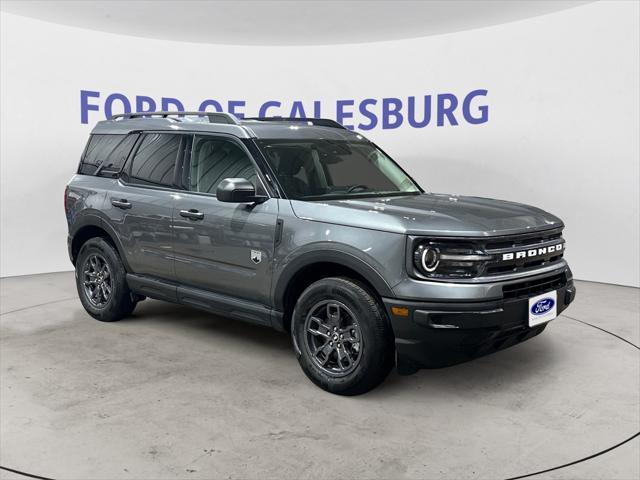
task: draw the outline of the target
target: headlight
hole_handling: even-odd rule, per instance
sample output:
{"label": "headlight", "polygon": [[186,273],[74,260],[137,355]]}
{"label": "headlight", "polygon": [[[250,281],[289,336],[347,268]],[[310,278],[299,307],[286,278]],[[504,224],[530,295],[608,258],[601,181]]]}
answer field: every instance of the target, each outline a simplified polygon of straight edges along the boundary
{"label": "headlight", "polygon": [[428,245],[420,244],[414,253],[414,262],[418,268],[427,273],[433,273],[437,268],[440,261],[440,252],[438,248]]}
{"label": "headlight", "polygon": [[415,276],[422,278],[439,278],[443,279],[470,278],[479,275],[486,264],[493,257],[482,252],[474,244],[452,241],[417,239],[413,242],[412,266]]}

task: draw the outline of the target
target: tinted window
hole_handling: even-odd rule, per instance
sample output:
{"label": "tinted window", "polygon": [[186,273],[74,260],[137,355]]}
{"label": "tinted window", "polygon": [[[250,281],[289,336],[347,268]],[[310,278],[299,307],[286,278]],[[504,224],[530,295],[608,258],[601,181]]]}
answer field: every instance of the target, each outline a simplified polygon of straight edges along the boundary
{"label": "tinted window", "polygon": [[382,196],[415,194],[420,193],[420,189],[402,170],[397,164],[369,142],[358,142],[323,140],[312,140],[288,141],[282,140],[262,140],[258,141],[286,193],[290,198],[301,199],[344,198],[362,196]]}
{"label": "tinted window", "polygon": [[139,136],[138,134],[129,134],[122,139],[116,146],[103,163],[101,171],[98,175],[116,173],[121,171],[135,143]]}
{"label": "tinted window", "polygon": [[130,182],[162,186],[172,186],[174,177],[174,169],[183,136],[176,134],[146,134],[143,139],[133,158],[130,173]]}
{"label": "tinted window", "polygon": [[131,134],[129,135],[92,135],[90,139],[80,166],[79,173],[93,175],[100,169],[99,175],[111,176],[115,173],[120,172],[138,136],[137,134]]}
{"label": "tinted window", "polygon": [[79,173],[84,174],[94,174],[99,167],[107,160],[109,156],[120,143],[125,139],[126,135],[92,135],[89,141],[80,166]]}
{"label": "tinted window", "polygon": [[[387,176],[385,172],[379,167],[381,154],[368,147],[361,147],[356,144],[351,146],[351,152],[348,154],[337,151],[335,156],[339,158],[339,161],[334,160],[325,162],[324,166],[329,178],[330,178],[334,187],[350,187],[357,182],[375,191],[396,191],[397,187],[391,177]],[[364,188],[358,190],[363,192]]]}
{"label": "tinted window", "polygon": [[246,178],[255,185],[257,180],[255,168],[247,153],[236,143],[227,139],[195,136],[190,166],[188,187],[191,191],[215,194],[218,185],[224,178]]}

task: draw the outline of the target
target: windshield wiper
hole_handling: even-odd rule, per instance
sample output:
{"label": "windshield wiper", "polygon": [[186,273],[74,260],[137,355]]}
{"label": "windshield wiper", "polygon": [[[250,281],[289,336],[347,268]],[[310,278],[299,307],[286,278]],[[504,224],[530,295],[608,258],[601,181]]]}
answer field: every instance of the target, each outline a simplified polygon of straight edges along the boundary
{"label": "windshield wiper", "polygon": [[305,196],[297,198],[297,200],[305,201],[324,200],[346,200],[353,199],[370,198],[394,196],[408,196],[421,195],[420,191],[403,192],[399,191],[394,191],[390,192],[361,192],[348,194],[344,193],[334,193],[319,195]]}

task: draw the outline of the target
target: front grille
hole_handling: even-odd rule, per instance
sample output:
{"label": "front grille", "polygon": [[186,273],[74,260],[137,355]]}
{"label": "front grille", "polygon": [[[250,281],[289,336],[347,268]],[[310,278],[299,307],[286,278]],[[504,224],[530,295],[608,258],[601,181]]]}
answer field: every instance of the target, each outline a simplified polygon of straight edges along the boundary
{"label": "front grille", "polygon": [[503,295],[504,299],[529,298],[549,291],[556,290],[565,286],[567,282],[566,273],[562,273],[551,276],[532,280],[524,281],[503,286]]}
{"label": "front grille", "polygon": [[[557,263],[562,260],[564,251],[564,242],[561,229],[548,230],[550,231],[515,236],[493,240],[487,240],[484,245],[485,254],[492,255],[494,259],[485,265],[484,275],[491,276],[527,271]],[[521,251],[533,251],[546,253],[507,260],[503,260],[503,254],[516,254]],[[556,245],[562,245],[562,250],[555,251]],[[547,251],[549,247],[554,247],[554,251]]]}
{"label": "front grille", "polygon": [[[543,268],[547,271],[562,267],[565,245],[561,227],[542,231],[506,236],[477,238],[451,238],[447,237],[431,238],[420,236],[407,236],[408,246],[405,260],[407,269],[415,278],[424,279],[465,281],[477,278],[485,278],[491,281],[503,276],[508,277],[517,273],[520,277],[531,275]],[[434,271],[426,273],[420,264],[420,250],[427,247],[439,251],[439,261]]]}

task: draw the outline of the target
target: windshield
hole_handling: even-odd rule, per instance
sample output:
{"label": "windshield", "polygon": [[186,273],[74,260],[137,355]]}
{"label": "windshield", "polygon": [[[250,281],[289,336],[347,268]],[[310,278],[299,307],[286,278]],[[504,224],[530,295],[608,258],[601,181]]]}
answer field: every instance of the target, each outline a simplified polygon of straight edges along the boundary
{"label": "windshield", "polygon": [[420,189],[397,164],[371,143],[312,139],[314,140],[259,140],[258,142],[287,196],[292,199],[316,200],[325,199],[416,194],[421,193]]}

